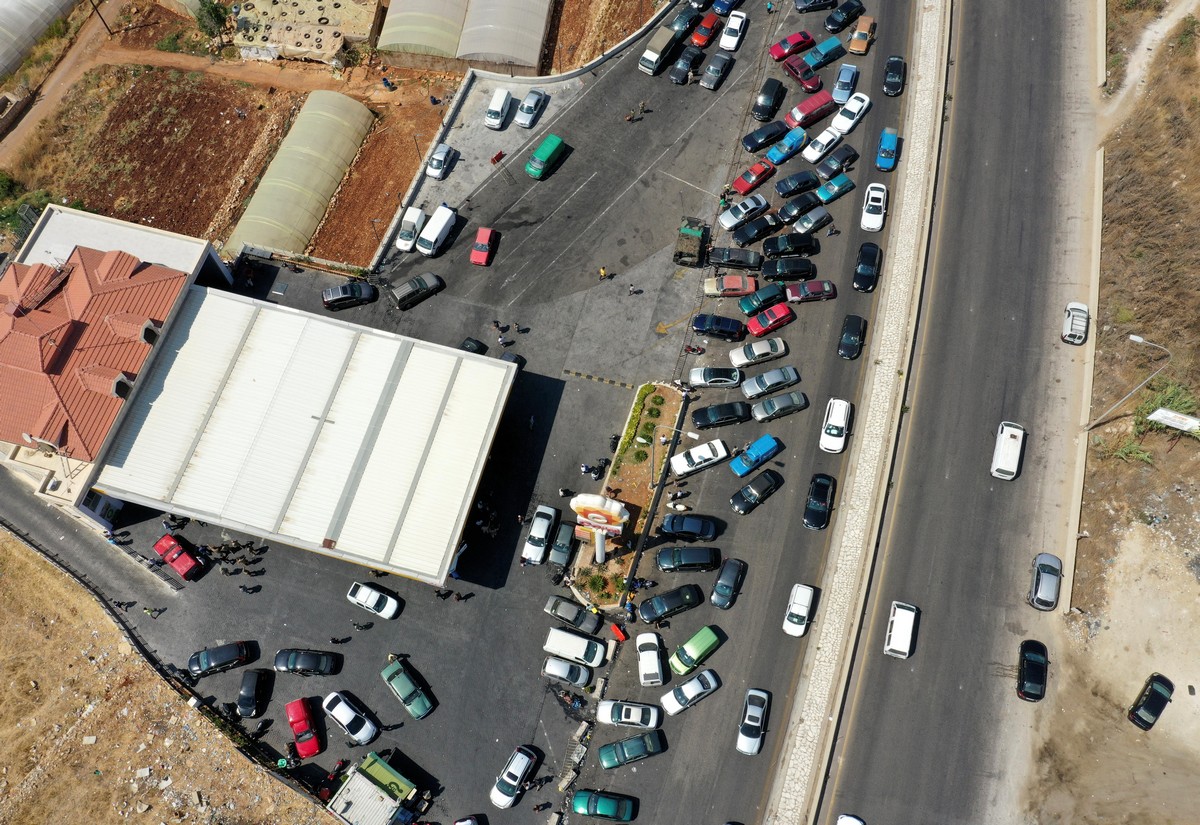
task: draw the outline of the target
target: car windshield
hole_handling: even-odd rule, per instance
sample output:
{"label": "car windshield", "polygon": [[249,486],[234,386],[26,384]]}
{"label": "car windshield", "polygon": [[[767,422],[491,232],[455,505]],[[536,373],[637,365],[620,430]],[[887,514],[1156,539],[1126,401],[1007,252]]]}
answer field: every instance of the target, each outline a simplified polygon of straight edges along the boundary
{"label": "car windshield", "polygon": [[843,428],[835,424],[831,423],[826,426],[825,431],[826,434],[836,437],[841,437],[844,431]]}
{"label": "car windshield", "polygon": [[802,614],[789,612],[787,616],[788,622],[801,626],[805,625],[807,620]]}

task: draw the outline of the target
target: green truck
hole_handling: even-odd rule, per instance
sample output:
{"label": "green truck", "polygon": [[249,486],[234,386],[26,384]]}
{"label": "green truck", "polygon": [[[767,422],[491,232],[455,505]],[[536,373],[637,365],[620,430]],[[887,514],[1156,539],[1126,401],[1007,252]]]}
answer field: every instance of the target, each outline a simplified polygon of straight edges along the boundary
{"label": "green truck", "polygon": [[678,265],[695,268],[701,268],[704,264],[704,256],[708,226],[698,218],[683,216],[673,256],[673,262]]}

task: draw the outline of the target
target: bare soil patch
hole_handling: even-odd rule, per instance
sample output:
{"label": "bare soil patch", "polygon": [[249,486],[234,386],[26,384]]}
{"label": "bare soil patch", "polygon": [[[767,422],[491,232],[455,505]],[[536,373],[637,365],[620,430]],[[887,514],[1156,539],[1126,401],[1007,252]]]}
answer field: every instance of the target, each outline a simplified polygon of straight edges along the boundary
{"label": "bare soil patch", "polygon": [[1152,21],[1163,13],[1168,5],[1168,0],[1106,0],[1106,92],[1112,93],[1123,87],[1127,81],[1126,72],[1130,59],[1130,52],[1139,43],[1142,33]]}
{"label": "bare soil patch", "polygon": [[653,0],[560,0],[555,5],[552,17],[549,41],[544,48],[543,70],[556,74],[587,64],[643,26],[659,7]]}
{"label": "bare soil patch", "polygon": [[[5,664],[0,685],[0,825],[39,825],[43,823],[202,822],[235,825],[270,822],[321,825],[330,820],[320,808],[244,759],[216,729],[146,665],[91,596],[8,534],[0,534],[0,595],[8,620],[0,641],[0,660]],[[150,806],[144,814],[135,813],[138,803]],[[143,767],[151,769],[148,778],[136,776]],[[84,737],[96,737],[96,744],[84,745]],[[198,790],[203,804],[194,801]]]}

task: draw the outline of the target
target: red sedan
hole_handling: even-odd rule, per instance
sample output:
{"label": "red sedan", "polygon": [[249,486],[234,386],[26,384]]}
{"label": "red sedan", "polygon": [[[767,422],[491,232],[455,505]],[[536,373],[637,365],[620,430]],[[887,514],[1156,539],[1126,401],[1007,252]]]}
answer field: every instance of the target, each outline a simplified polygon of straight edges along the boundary
{"label": "red sedan", "polygon": [[489,266],[497,235],[494,229],[484,227],[479,227],[470,255],[470,260],[472,264],[483,266]]}
{"label": "red sedan", "polygon": [[720,30],[721,22],[717,14],[710,12],[701,20],[691,39],[692,44],[700,48],[704,48],[708,46],[719,31]]}
{"label": "red sedan", "polygon": [[314,757],[321,752],[322,748],[319,738],[313,726],[313,720],[306,700],[302,698],[285,704],[285,710],[286,716],[294,736],[298,756],[303,759]]}
{"label": "red sedan", "polygon": [[795,283],[786,285],[786,300],[790,303],[800,303],[829,300],[836,297],[836,289],[834,283],[829,280],[813,280]]}
{"label": "red sedan", "polygon": [[752,318],[747,324],[748,331],[755,337],[762,337],[778,329],[794,320],[796,316],[793,310],[786,304],[778,304],[765,310]]}
{"label": "red sedan", "polygon": [[769,161],[764,158],[757,162],[732,183],[732,189],[741,195],[747,195],[774,174],[775,166]]}
{"label": "red sedan", "polygon": [[769,54],[776,62],[781,61],[790,56],[811,48],[816,43],[813,37],[808,31],[802,31],[791,34],[769,48]]}
{"label": "red sedan", "polygon": [[822,81],[820,77],[804,60],[804,55],[795,55],[783,61],[783,68],[784,72],[798,82],[804,91],[811,94],[820,90],[822,86]]}
{"label": "red sedan", "polygon": [[193,573],[199,573],[200,564],[196,557],[182,547],[172,535],[168,534],[161,537],[153,546],[155,552],[185,580],[189,579]]}

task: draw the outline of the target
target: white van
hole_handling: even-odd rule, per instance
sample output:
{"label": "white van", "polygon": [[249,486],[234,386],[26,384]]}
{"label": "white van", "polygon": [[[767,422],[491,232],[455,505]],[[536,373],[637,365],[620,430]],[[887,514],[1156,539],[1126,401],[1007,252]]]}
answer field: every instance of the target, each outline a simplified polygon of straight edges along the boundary
{"label": "white van", "polygon": [[597,668],[604,663],[606,646],[598,640],[563,629],[551,628],[543,647],[544,651],[569,661]]}
{"label": "white van", "polygon": [[911,655],[916,620],[918,613],[918,608],[910,604],[897,601],[893,601],[891,607],[884,647],[884,654],[898,658],[905,659]]}
{"label": "white van", "polygon": [[1012,480],[1015,476],[1019,467],[1026,431],[1018,424],[1011,422],[1001,422],[997,434],[993,457],[990,471],[992,476],[1004,480]]}
{"label": "white van", "polygon": [[410,206],[404,212],[396,242],[396,246],[399,251],[406,252],[412,251],[428,217],[423,210],[415,206]]}
{"label": "white van", "polygon": [[509,91],[505,89],[498,89],[493,96],[485,114],[485,126],[491,129],[498,130],[502,128],[512,101],[512,97]]}
{"label": "white van", "polygon": [[429,256],[437,255],[448,236],[455,223],[457,215],[454,209],[443,203],[435,210],[418,237],[416,243],[416,249],[424,255]]}

